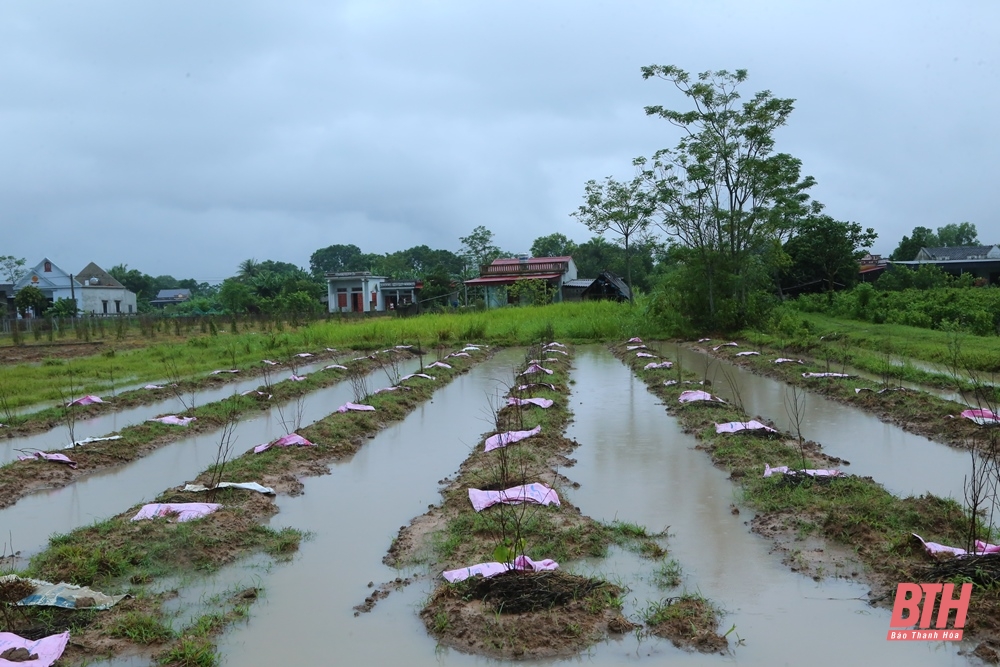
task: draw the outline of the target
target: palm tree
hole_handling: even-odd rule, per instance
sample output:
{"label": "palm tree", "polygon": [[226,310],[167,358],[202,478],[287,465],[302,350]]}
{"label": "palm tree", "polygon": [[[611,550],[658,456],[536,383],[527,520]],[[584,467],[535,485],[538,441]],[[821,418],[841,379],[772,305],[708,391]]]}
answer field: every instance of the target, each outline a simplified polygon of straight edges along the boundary
{"label": "palm tree", "polygon": [[238,276],[237,276],[240,281],[246,283],[261,273],[260,263],[254,258],[249,259],[245,260],[238,265],[239,271]]}

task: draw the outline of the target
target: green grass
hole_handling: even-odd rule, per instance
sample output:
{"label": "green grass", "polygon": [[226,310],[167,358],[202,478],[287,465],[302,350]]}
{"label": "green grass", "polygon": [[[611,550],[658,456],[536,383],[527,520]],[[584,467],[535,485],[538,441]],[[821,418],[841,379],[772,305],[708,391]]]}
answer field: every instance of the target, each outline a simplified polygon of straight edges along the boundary
{"label": "green grass", "polygon": [[142,612],[127,612],[118,618],[107,632],[113,637],[125,638],[136,644],[145,645],[162,643],[174,638],[175,634],[173,630],[163,624],[159,618],[151,614]]}
{"label": "green grass", "polygon": [[200,336],[181,342],[159,343],[136,349],[120,349],[108,355],[97,355],[64,361],[56,359],[41,365],[21,364],[5,368],[0,374],[0,386],[11,409],[60,399],[60,389],[65,393],[72,377],[79,393],[100,393],[109,389],[109,373],[114,373],[117,385],[165,379],[168,365],[174,365],[189,377],[220,368],[250,368],[264,358],[331,347],[348,347],[365,350],[381,349],[400,344],[420,344],[425,347],[454,342],[479,342],[509,345],[520,345],[536,342],[551,331],[556,339],[582,342],[612,340],[627,331],[643,335],[651,329],[642,307],[603,301],[555,304],[547,306],[510,308],[470,313],[427,314],[415,317],[386,317],[318,322],[294,331],[276,332],[220,333],[216,336]]}
{"label": "green grass", "polygon": [[680,585],[682,578],[682,569],[680,564],[675,558],[660,564],[654,572],[653,580],[656,585],[661,588],[674,588]]}

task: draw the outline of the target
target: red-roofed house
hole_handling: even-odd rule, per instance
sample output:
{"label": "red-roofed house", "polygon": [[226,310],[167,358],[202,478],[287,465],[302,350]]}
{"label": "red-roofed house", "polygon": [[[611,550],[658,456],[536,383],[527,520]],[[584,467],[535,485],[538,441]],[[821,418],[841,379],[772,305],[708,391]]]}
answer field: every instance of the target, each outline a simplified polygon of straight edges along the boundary
{"label": "red-roofed house", "polygon": [[487,308],[501,307],[513,302],[509,296],[506,288],[519,280],[544,280],[555,289],[554,301],[558,302],[563,300],[563,286],[568,282],[577,278],[577,268],[571,256],[533,258],[527,255],[522,255],[516,258],[498,258],[488,265],[481,266],[480,277],[464,282],[470,286],[484,286],[486,295],[485,302]]}

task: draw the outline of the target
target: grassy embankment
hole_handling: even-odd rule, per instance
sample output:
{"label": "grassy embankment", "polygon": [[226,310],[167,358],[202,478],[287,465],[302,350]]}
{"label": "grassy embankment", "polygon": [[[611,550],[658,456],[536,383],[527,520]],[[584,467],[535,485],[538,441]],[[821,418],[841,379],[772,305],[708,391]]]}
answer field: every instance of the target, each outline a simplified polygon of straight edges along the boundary
{"label": "grassy embankment", "polygon": [[[186,628],[172,629],[162,606],[173,594],[152,592],[151,583],[165,576],[210,572],[250,554],[261,551],[279,558],[295,551],[304,535],[293,529],[274,530],[261,524],[278,510],[273,499],[250,491],[223,489],[214,494],[193,494],[169,488],[155,502],[219,501],[224,507],[200,520],[179,524],[166,519],[136,522],[129,521],[140,506],[135,506],[114,517],[51,539],[47,549],[33,557],[23,576],[88,585],[108,593],[129,593],[133,596],[107,611],[69,610],[29,607],[8,614],[14,621],[2,630],[49,634],[70,629],[73,638],[65,657],[72,661],[154,650],[161,664],[217,665],[213,639],[229,622],[245,616],[257,592],[247,591],[222,601],[222,610],[201,617]],[[276,448],[254,455],[251,450],[224,465],[224,481],[256,481],[295,493],[299,484],[287,482],[302,475],[324,474],[327,464],[350,455],[378,431],[407,414],[439,388],[486,356],[481,354],[474,358],[451,358],[452,369],[434,368],[435,381],[416,378],[406,382],[410,389],[369,395],[365,402],[377,411],[335,413],[298,432],[317,446]],[[208,483],[216,472],[214,466],[198,476],[197,482]]]}
{"label": "grassy embankment", "polygon": [[765,333],[753,331],[742,332],[743,337],[780,349],[807,354],[818,359],[831,359],[832,363],[848,365],[881,376],[885,374],[892,378],[942,388],[972,389],[968,379],[954,377],[953,368],[957,367],[962,376],[974,373],[988,380],[992,374],[1000,374],[1000,340],[995,336],[980,336],[964,333],[895,324],[878,324],[818,313],[808,313],[788,308],[778,320],[786,325]]}
{"label": "grassy embankment", "polygon": [[[510,378],[510,387],[504,387],[508,397],[542,397],[555,401],[551,408],[506,406],[506,397],[493,406],[497,431],[526,430],[541,426],[541,434],[487,453],[482,444],[470,455],[443,493],[444,501],[400,531],[385,561],[393,566],[429,562],[434,572],[503,559],[502,553],[523,553],[535,560],[550,558],[564,564],[575,559],[606,556],[609,544],[619,544],[663,564],[667,553],[661,544],[663,535],[650,535],[643,527],[625,523],[602,524],[584,515],[565,500],[562,490],[573,483],[558,472],[571,462],[565,457],[579,444],[562,436],[570,417],[568,373],[572,357],[550,352],[543,364],[555,373]],[[628,632],[635,626],[621,615],[623,590],[609,582],[558,572],[500,574],[490,579],[470,579],[452,584],[441,582],[420,613],[430,633],[444,644],[491,657],[523,659],[573,655],[612,633]],[[468,489],[499,490],[536,481],[548,485],[560,494],[561,506],[496,505],[478,513],[470,506]],[[714,632],[717,617],[709,624],[693,626],[686,622],[672,638],[678,643],[715,651],[727,643]],[[536,388],[520,391],[513,387],[523,382],[550,382],[557,389]],[[543,354],[536,345],[528,354],[538,359]],[[664,587],[677,585],[670,579]],[[670,611],[681,612],[685,604]]]}
{"label": "grassy embankment", "polygon": [[[680,368],[647,370],[643,368],[648,359],[639,359],[618,345],[613,350],[667,405],[668,412],[678,419],[686,431],[693,433],[718,466],[728,470],[741,487],[743,502],[758,512],[753,526],[779,527],[793,542],[815,537],[849,548],[869,570],[869,577],[877,590],[894,592],[897,582],[929,581],[928,567],[932,560],[911,533],[941,543],[962,546],[967,545],[969,518],[957,501],[929,496],[898,498],[872,479],[852,476],[825,481],[791,478],[779,474],[768,478],[763,477],[765,465],[777,466],[786,465],[793,469],[834,467],[837,460],[826,457],[815,443],[800,443],[787,433],[774,438],[747,434],[717,434],[714,424],[749,419],[736,405],[700,402],[681,404],[677,401],[681,391],[702,388],[696,385],[663,385],[666,380],[701,380]],[[966,628],[967,635],[993,639],[997,636],[1000,587],[993,583],[977,582]],[[801,564],[793,550],[790,562]]]}
{"label": "grassy embankment", "polygon": [[116,385],[165,380],[167,365],[174,365],[190,377],[221,368],[249,368],[257,366],[262,358],[288,355],[293,351],[316,351],[328,347],[349,347],[362,350],[381,349],[395,345],[421,343],[424,347],[445,346],[460,340],[473,340],[489,344],[526,345],[538,340],[542,332],[552,325],[557,338],[581,342],[612,340],[627,330],[645,331],[649,326],[642,315],[642,308],[610,302],[582,302],[465,313],[427,314],[414,317],[387,317],[335,320],[314,323],[297,331],[233,333],[220,330],[217,336],[198,336],[189,340],[119,351],[110,342],[106,353],[69,361],[54,358],[43,360],[42,365],[22,364],[0,368],[0,388],[11,409],[43,402],[59,401],[73,384],[77,394],[106,392],[110,390],[109,373],[113,373]]}
{"label": "grassy embankment", "polygon": [[[750,342],[738,340],[740,347],[722,347],[715,352],[708,346],[718,344],[714,341],[705,345],[709,353],[753,371],[834,399],[873,414],[883,421],[898,425],[906,430],[954,447],[969,448],[981,432],[981,427],[968,420],[956,418],[967,406],[926,392],[910,390],[897,390],[899,385],[885,375],[882,382],[859,377],[837,378],[803,378],[802,374],[808,372],[844,372],[844,365],[802,357],[804,364],[787,363],[775,365],[774,360],[779,357],[801,358],[787,349],[775,349],[758,341]],[[735,356],[741,351],[760,351],[760,356]],[[857,392],[858,388],[875,390]],[[882,393],[877,392],[882,389],[890,389]]]}
{"label": "grassy embankment", "polygon": [[[294,421],[295,402],[316,390],[343,382],[350,373],[371,372],[387,364],[384,353],[367,358],[346,361],[347,371],[337,369],[319,370],[309,374],[301,381],[284,380],[259,387],[268,396],[252,395],[236,395],[183,411],[180,415],[195,417],[195,421],[183,427],[148,421],[124,427],[115,433],[119,439],[94,442],[68,450],[57,449],[52,451],[66,454],[78,464],[76,468],[37,460],[13,461],[0,466],[0,508],[8,506],[27,494],[46,488],[65,485],[90,474],[123,465],[147,455],[158,448],[193,435],[220,429],[228,422],[241,419],[253,413],[278,408],[284,411],[289,421]],[[392,351],[396,358],[412,356],[408,351]]]}

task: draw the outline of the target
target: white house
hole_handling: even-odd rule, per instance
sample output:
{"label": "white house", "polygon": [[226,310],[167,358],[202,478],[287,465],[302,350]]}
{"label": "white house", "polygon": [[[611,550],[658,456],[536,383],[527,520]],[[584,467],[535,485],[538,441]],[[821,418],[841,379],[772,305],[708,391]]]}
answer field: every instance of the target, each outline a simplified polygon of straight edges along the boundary
{"label": "white house", "polygon": [[325,274],[328,285],[328,306],[329,312],[372,312],[385,310],[385,303],[378,288],[380,284],[387,279],[383,276],[374,276],[369,272],[336,272]]}
{"label": "white house", "polygon": [[77,275],[71,275],[57,266],[48,258],[44,258],[41,262],[26,273],[14,286],[13,290],[15,294],[28,285],[39,289],[51,303],[61,299],[73,299],[82,313],[105,315],[136,313],[136,296],[96,264],[90,263]]}

